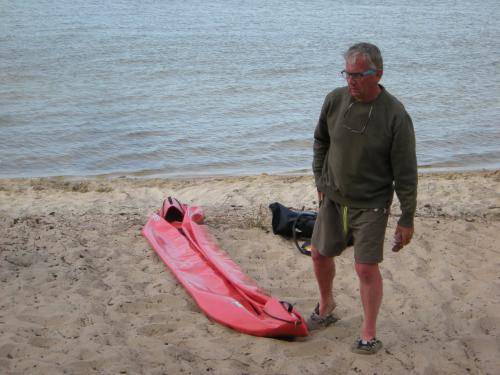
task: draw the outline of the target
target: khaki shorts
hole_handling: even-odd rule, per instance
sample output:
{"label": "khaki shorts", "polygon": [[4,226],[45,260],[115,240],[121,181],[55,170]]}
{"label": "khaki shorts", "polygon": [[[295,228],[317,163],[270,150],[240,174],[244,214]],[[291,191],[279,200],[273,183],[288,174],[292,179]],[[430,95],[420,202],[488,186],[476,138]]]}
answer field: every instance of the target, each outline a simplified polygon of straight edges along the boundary
{"label": "khaki shorts", "polygon": [[383,259],[383,248],[384,240],[389,214],[389,210],[385,208],[370,209],[352,208],[342,206],[331,200],[325,197],[320,207],[314,228],[311,241],[313,246],[318,250],[321,255],[331,257],[338,256],[349,246],[354,242],[354,255],[356,263],[380,263]]}

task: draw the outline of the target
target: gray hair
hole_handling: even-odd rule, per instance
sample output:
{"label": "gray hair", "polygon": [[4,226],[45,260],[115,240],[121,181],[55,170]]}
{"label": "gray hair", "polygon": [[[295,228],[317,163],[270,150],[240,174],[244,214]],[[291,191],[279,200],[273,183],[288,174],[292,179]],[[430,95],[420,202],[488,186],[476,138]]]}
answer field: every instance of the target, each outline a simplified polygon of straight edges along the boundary
{"label": "gray hair", "polygon": [[348,61],[355,59],[359,56],[364,57],[371,67],[376,69],[383,70],[383,61],[381,53],[378,47],[373,44],[363,42],[352,45],[343,55],[345,60]]}

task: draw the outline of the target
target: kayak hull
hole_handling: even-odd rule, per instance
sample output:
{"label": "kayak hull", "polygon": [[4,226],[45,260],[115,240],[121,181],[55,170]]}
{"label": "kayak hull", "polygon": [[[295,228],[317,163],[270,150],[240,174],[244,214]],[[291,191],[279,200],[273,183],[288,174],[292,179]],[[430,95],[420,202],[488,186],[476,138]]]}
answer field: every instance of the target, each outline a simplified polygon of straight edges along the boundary
{"label": "kayak hull", "polygon": [[141,231],[155,251],[193,298],[204,313],[212,320],[241,332],[255,336],[280,337],[307,336],[308,332],[306,324],[299,312],[293,306],[265,294],[218,245],[203,223],[203,213],[200,207],[183,205],[172,199],[168,199],[158,213],[151,216]]}

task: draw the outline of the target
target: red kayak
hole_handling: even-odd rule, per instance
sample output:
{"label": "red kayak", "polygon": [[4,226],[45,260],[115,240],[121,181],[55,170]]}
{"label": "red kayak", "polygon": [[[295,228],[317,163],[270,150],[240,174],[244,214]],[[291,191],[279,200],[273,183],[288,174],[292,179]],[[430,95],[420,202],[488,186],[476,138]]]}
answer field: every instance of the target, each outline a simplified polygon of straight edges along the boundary
{"label": "red kayak", "polygon": [[231,260],[225,252],[219,248],[203,223],[204,216],[200,207],[183,205],[173,198],[168,198],[159,212],[151,216],[141,231],[159,256],[193,297],[203,312],[210,318],[233,329],[256,336],[279,337],[307,336],[308,332],[304,319],[291,304],[276,299],[265,294],[252,279],[245,275],[237,264]]}

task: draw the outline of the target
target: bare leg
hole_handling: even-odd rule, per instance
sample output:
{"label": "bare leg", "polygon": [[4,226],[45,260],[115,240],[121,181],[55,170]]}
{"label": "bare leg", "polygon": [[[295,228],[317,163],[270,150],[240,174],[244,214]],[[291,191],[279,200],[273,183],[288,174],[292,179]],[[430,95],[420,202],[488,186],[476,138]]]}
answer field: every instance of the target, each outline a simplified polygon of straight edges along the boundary
{"label": "bare leg", "polygon": [[382,301],[383,291],[383,283],[378,264],[366,264],[356,263],[355,266],[360,282],[360,292],[364,313],[364,319],[361,330],[361,338],[364,340],[369,340],[376,337],[376,323],[379,310]]}
{"label": "bare leg", "polygon": [[335,276],[335,265],[333,257],[325,257],[318,252],[316,248],[312,247],[311,252],[314,270],[320,293],[319,313],[321,317],[330,313],[335,307],[335,303],[333,297],[333,280]]}

